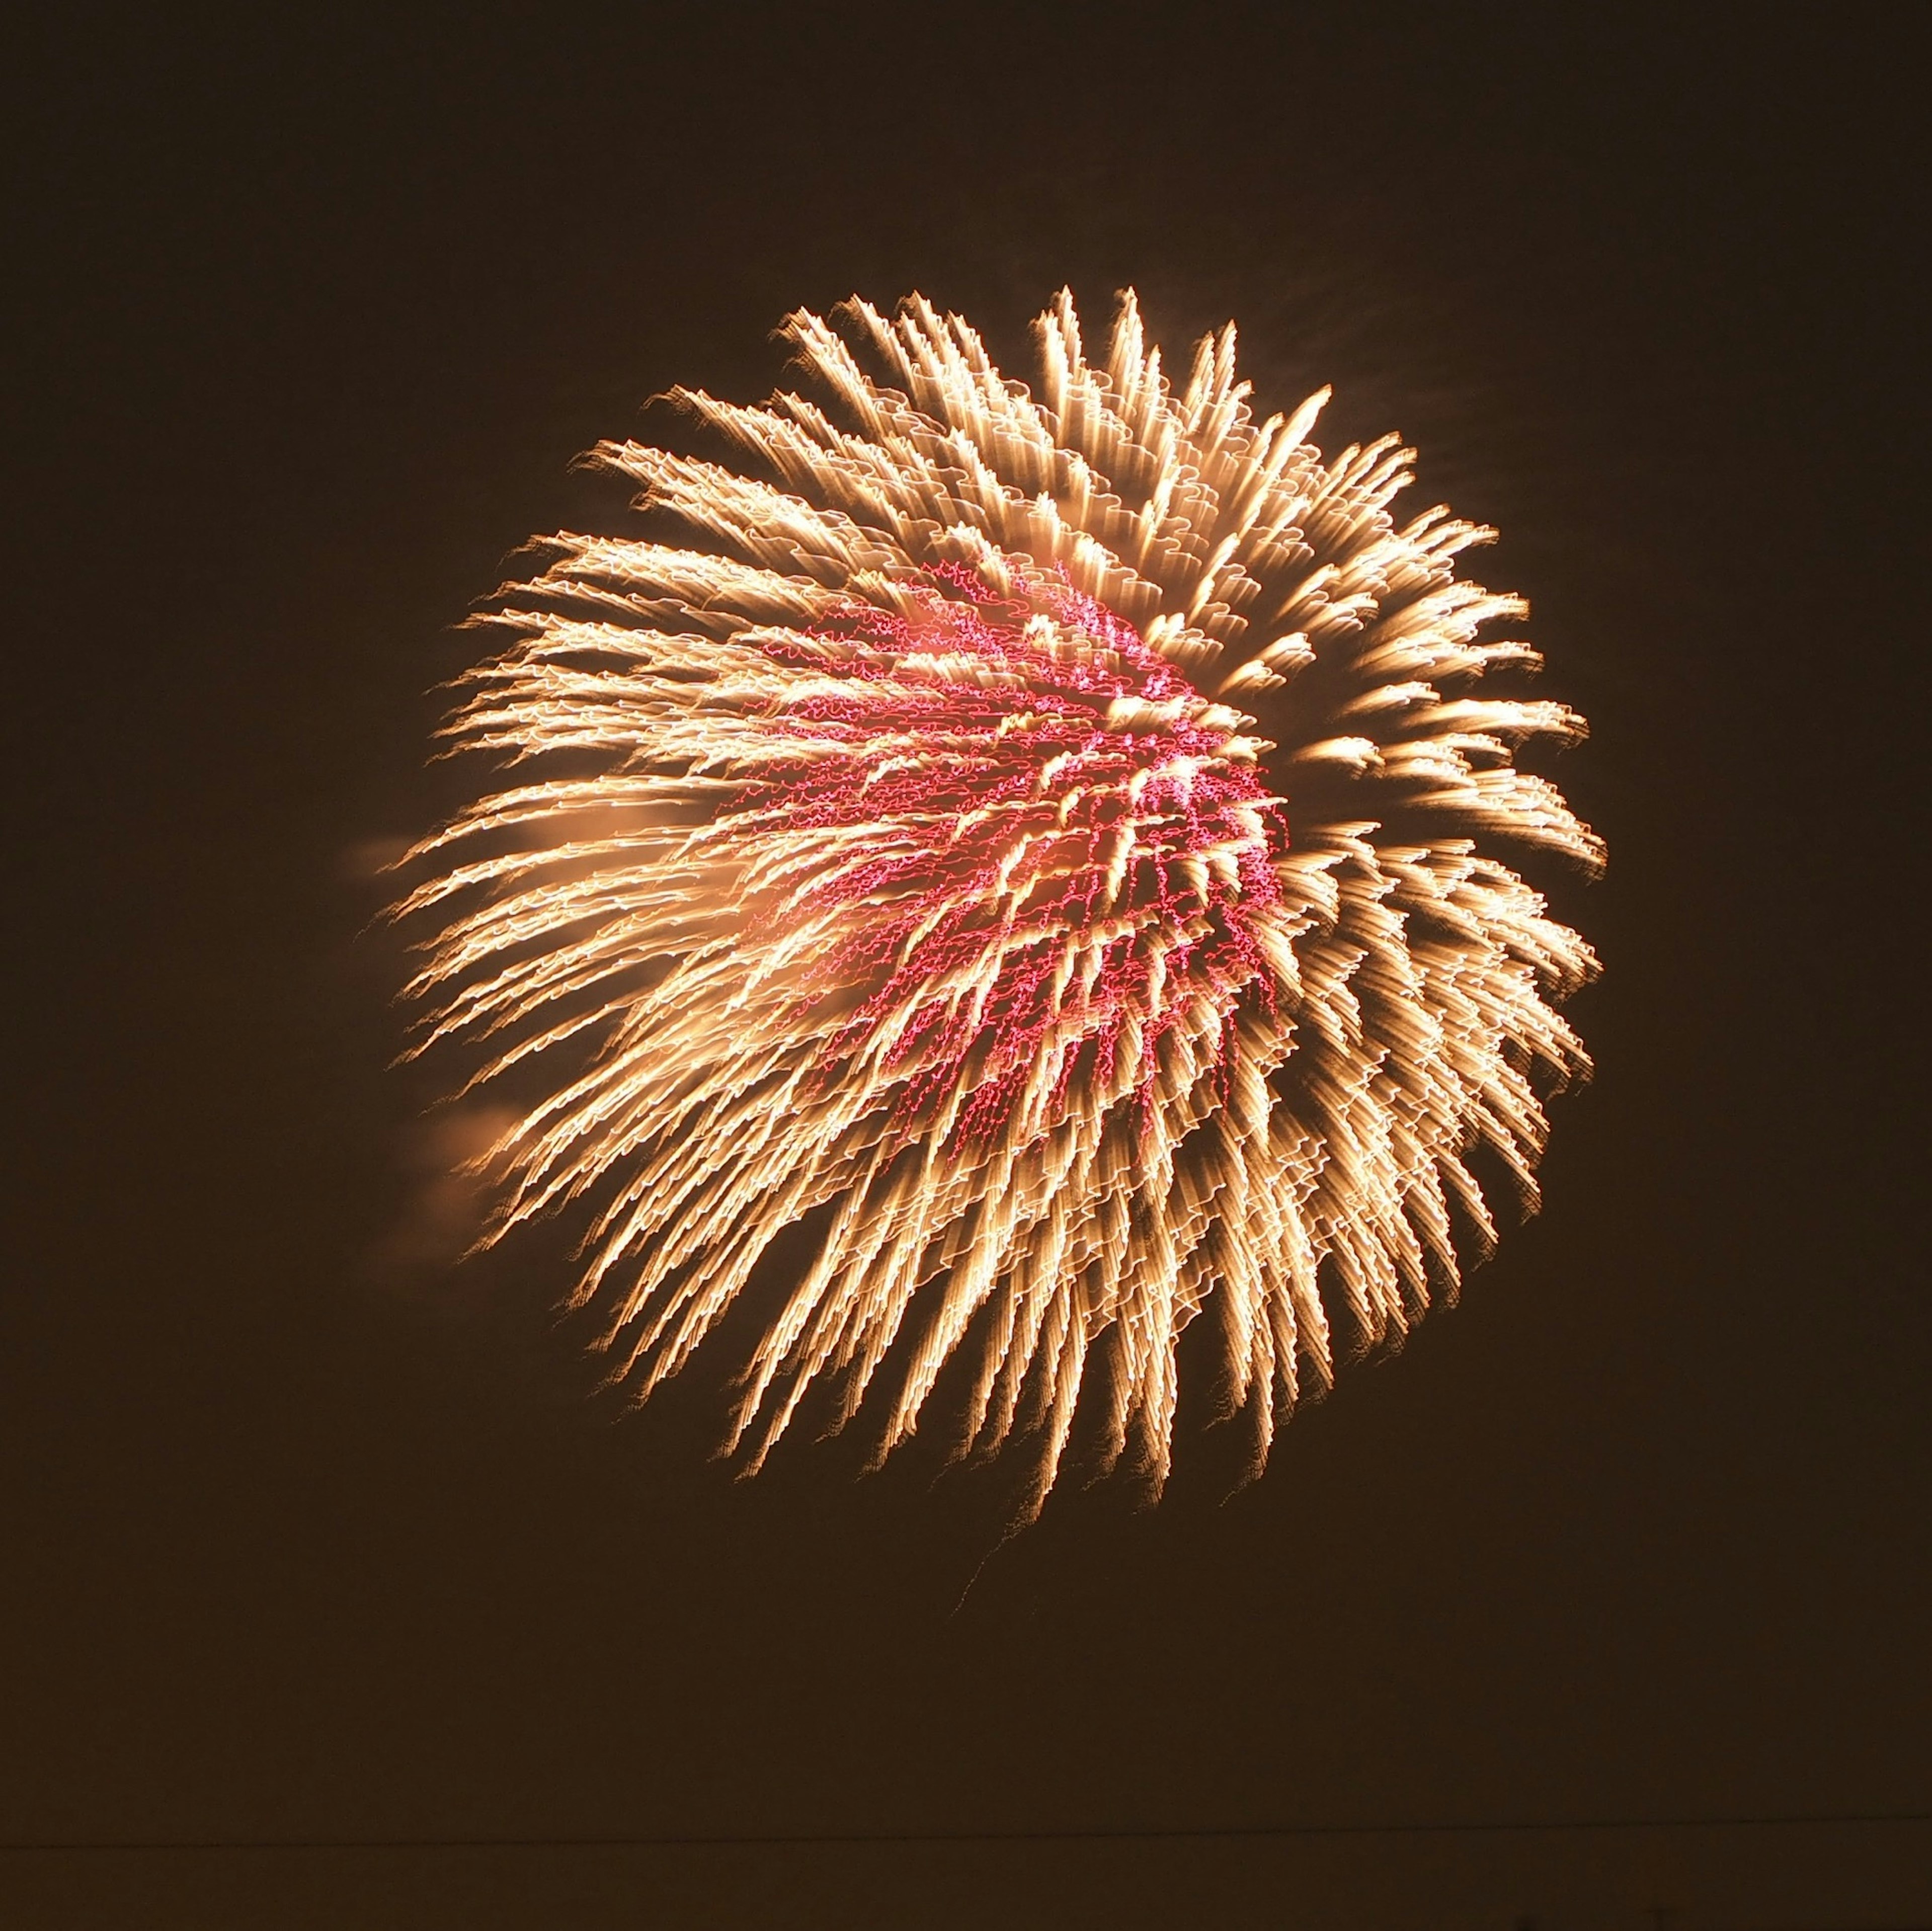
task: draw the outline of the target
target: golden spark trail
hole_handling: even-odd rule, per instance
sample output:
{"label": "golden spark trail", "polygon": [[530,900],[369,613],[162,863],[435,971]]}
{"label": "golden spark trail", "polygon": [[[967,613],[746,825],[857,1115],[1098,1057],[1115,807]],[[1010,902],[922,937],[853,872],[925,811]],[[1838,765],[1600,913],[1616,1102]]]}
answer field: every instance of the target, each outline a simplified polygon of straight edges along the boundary
{"label": "golden spark trail", "polygon": [[688,1360],[784,1227],[821,1212],[818,1255],[753,1354],[730,1438],[755,1468],[818,1381],[834,1387],[842,1425],[882,1386],[881,1453],[912,1433],[948,1360],[972,1363],[961,1450],[1034,1439],[1034,1510],[1054,1481],[1083,1387],[1098,1396],[1109,1465],[1131,1453],[1157,1486],[1169,1467],[1180,1332],[1210,1306],[1262,1459],[1310,1375],[1325,1386],[1335,1363],[1324,1292],[1370,1341],[1398,1336],[1460,1279],[1453,1223],[1486,1249],[1495,1227],[1466,1157],[1486,1146],[1532,1199],[1547,1091],[1588,1069],[1582,1046],[1554,1009],[1596,963],[1496,849],[1538,847],[1594,871],[1602,849],[1549,782],[1514,766],[1526,740],[1580,739],[1582,721],[1559,704],[1476,694],[1486,672],[1536,667],[1528,646],[1480,634],[1526,607],[1456,577],[1456,558],[1493,534],[1435,508],[1397,523],[1412,454],[1392,436],[1325,459],[1307,439],[1328,394],[1258,421],[1235,374],[1233,327],[1204,340],[1177,389],[1125,295],[1104,364],[1090,364],[1068,295],[1040,319],[1037,392],[1004,379],[968,325],[912,298],[892,319],[856,301],[842,311],[853,340],[802,311],[785,331],[824,400],[787,392],[749,409],[685,391],[674,398],[740,451],[758,476],[629,442],[596,453],[700,547],[560,534],[542,574],[500,592],[492,618],[514,641],[476,671],[447,736],[511,774],[413,854],[436,868],[399,909],[445,920],[410,992],[426,1003],[422,1039],[487,1042],[479,1084],[529,1064],[562,1069],[482,1164],[500,1189],[488,1239],[566,1202],[590,1216],[578,1303],[598,1303],[640,1398]]}

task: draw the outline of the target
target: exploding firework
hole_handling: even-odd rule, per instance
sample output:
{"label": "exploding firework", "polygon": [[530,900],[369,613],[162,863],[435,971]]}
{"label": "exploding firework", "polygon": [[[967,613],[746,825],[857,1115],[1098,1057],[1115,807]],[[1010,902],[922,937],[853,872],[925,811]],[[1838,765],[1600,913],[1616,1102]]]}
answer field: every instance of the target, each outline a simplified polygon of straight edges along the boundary
{"label": "exploding firework", "polygon": [[543,574],[500,592],[490,617],[514,641],[476,671],[448,736],[512,772],[417,850],[436,868],[402,908],[442,919],[412,993],[427,1003],[422,1039],[488,1041],[480,1081],[538,1082],[484,1165],[500,1191],[487,1239],[573,1201],[590,1221],[575,1302],[603,1307],[622,1375],[642,1396],[679,1369],[730,1307],[779,1232],[806,1221],[817,1252],[754,1350],[729,1440],[755,1468],[820,1381],[844,1426],[880,1384],[880,1454],[913,1432],[947,1362],[969,1363],[961,1450],[1033,1438],[1036,1509],[1060,1468],[1083,1386],[1098,1391],[1108,1467],[1130,1453],[1157,1486],[1169,1467],[1180,1333],[1204,1311],[1219,1320],[1226,1411],[1252,1417],[1259,1459],[1300,1393],[1332,1378],[1331,1309],[1366,1342],[1399,1338],[1495,1231],[1468,1156],[1484,1147],[1532,1198],[1547,1093],[1588,1064],[1554,1005],[1596,970],[1590,951],[1493,849],[1539,848],[1594,869],[1601,848],[1550,783],[1514,766],[1525,740],[1578,739],[1582,720],[1558,703],[1472,694],[1486,672],[1537,665],[1528,645],[1479,634],[1526,607],[1456,576],[1457,555],[1492,534],[1434,508],[1399,525],[1390,512],[1412,457],[1394,436],[1325,460],[1307,439],[1328,392],[1261,422],[1235,378],[1233,327],[1202,343],[1185,387],[1171,385],[1126,295],[1103,367],[1088,363],[1070,296],[1040,319],[1037,392],[1004,379],[970,328],[915,298],[892,319],[855,301],[844,334],[802,311],[784,329],[818,391],[748,409],[681,390],[674,399],[744,454],[759,475],[629,442],[596,451],[698,546],[560,535]]}

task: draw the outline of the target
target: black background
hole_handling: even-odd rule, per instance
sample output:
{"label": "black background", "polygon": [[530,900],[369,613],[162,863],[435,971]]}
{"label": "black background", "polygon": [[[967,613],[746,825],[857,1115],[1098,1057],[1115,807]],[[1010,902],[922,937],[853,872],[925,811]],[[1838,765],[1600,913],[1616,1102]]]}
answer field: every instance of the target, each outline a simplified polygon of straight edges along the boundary
{"label": "black background", "polygon": [[[1932,1831],[1922,1822],[1292,1837],[1145,1834],[1280,1828],[1853,1816],[1932,1811],[1921,1135],[1923,382],[1910,10],[1452,12],[942,7],[324,16],[66,14],[11,41],[16,497],[8,521],[14,1144],[21,1213],[0,1335],[6,1549],[2,1834],[0,1906],[23,1925],[1897,1925],[1932,1918]],[[923,289],[1026,363],[1025,320],[1066,281],[1096,328],[1130,281],[1172,354],[1232,313],[1264,404],[1335,382],[1330,439],[1400,427],[1424,452],[1420,493],[1502,526],[1480,574],[1530,595],[1549,679],[1595,727],[1562,778],[1612,847],[1608,880],[1563,896],[1609,968],[1574,1009],[1601,1071],[1557,1108],[1546,1208],[1396,1359],[1356,1366],[1243,1490],[1228,1438],[1188,1423],[1168,1499],[1069,1483],[1037,1528],[1000,1548],[1008,1473],[942,1473],[944,1430],[862,1479],[862,1441],[791,1444],[755,1484],[710,1459],[737,1330],[640,1416],[600,1399],[542,1240],[453,1275],[410,1256],[436,1147],[398,1043],[371,856],[432,820],[448,783],[422,767],[436,684],[478,647],[448,629],[531,530],[624,526],[622,493],[568,466],[674,381],[748,400],[778,378],[770,329],[790,307]],[[900,1834],[906,1842],[573,1846],[534,1840]]]}

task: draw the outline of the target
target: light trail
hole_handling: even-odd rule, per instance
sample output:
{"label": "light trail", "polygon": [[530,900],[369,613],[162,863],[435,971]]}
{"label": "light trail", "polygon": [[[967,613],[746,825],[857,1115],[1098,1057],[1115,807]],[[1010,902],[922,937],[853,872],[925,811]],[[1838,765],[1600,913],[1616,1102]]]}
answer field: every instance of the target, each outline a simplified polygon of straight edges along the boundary
{"label": "light trail", "polygon": [[474,673],[448,736],[509,774],[412,855],[434,869],[400,909],[444,921],[411,991],[427,1009],[422,1039],[487,1042],[481,1086],[559,1068],[480,1165],[500,1189],[487,1240],[568,1202],[590,1219],[578,1300],[608,1311],[607,1342],[640,1398],[689,1360],[785,1227],[820,1216],[819,1250],[750,1360],[730,1440],[754,1469],[821,1381],[843,1426],[879,1387],[880,1453],[912,1434],[949,1360],[969,1360],[960,1450],[1035,1443],[1028,1513],[1053,1484],[1084,1390],[1098,1393],[1107,1465],[1130,1456],[1157,1489],[1170,1465],[1180,1332],[1213,1308],[1224,1339],[1227,1405],[1252,1418],[1257,1466],[1306,1385],[1334,1372],[1327,1292],[1369,1342],[1398,1336],[1458,1280],[1496,1229],[1466,1156],[1486,1146],[1532,1200],[1549,1092],[1588,1065],[1556,1005],[1595,971],[1593,955],[1499,854],[1538,847],[1594,871],[1602,849],[1547,781],[1515,768],[1524,740],[1581,737],[1582,721],[1558,703],[1475,693],[1486,673],[1536,667],[1529,646],[1480,634],[1526,606],[1456,577],[1456,557],[1492,534],[1437,508],[1396,522],[1412,455],[1394,436],[1325,459],[1307,439],[1327,394],[1258,422],[1235,375],[1233,328],[1206,340],[1176,389],[1124,296],[1104,364],[1089,364],[1068,296],[1040,319],[1038,393],[1004,379],[970,328],[914,297],[892,319],[854,301],[847,337],[805,312],[786,331],[826,403],[788,392],[753,409],[676,393],[767,478],[632,442],[596,452],[699,546],[562,534],[542,575],[504,589],[491,619],[515,640]]}

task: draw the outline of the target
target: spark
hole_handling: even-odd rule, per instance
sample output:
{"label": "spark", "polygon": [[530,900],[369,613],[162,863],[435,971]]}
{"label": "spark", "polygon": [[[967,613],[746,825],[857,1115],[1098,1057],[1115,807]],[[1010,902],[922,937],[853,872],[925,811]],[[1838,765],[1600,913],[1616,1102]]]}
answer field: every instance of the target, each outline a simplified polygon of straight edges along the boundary
{"label": "spark", "polygon": [[474,1086],[536,1093],[480,1163],[498,1190],[486,1240],[566,1205],[588,1223],[573,1303],[601,1307],[619,1375],[643,1398],[689,1360],[784,1229],[814,1216],[819,1246],[746,1364],[728,1441],[754,1470],[821,1383],[842,1427],[878,1389],[880,1454],[913,1434],[948,1363],[968,1363],[959,1452],[1031,1441],[1030,1514],[1055,1480],[1084,1392],[1100,1410],[1105,1467],[1130,1457],[1157,1489],[1170,1468],[1182,1330],[1211,1309],[1226,1361],[1223,1409],[1252,1417],[1257,1467],[1296,1401],[1334,1376],[1333,1306],[1367,1343],[1398,1339],[1496,1236],[1469,1154],[1486,1147],[1532,1203],[1548,1093],[1588,1069],[1558,1005],[1597,966],[1496,848],[1540,849],[1594,871],[1602,848],[1550,782],[1515,766],[1526,740],[1580,739],[1582,721],[1560,704],[1476,693],[1486,673],[1538,667],[1528,645],[1483,634],[1526,606],[1457,577],[1456,558],[1494,534],[1436,508],[1396,522],[1413,454],[1394,436],[1325,458],[1308,439],[1328,393],[1261,421],[1235,375],[1232,325],[1202,343],[1186,383],[1170,384],[1127,293],[1103,363],[1089,363],[1068,294],[1040,318],[1037,391],[1005,379],[970,326],[913,297],[890,318],[861,301],[784,327],[822,401],[788,391],[755,408],[674,392],[759,475],[628,441],[595,452],[693,544],[560,534],[542,573],[498,592],[489,618],[512,641],[473,672],[446,736],[507,774],[412,854],[432,869],[399,910],[441,922],[411,992],[424,1010],[419,1042],[484,1042]]}

